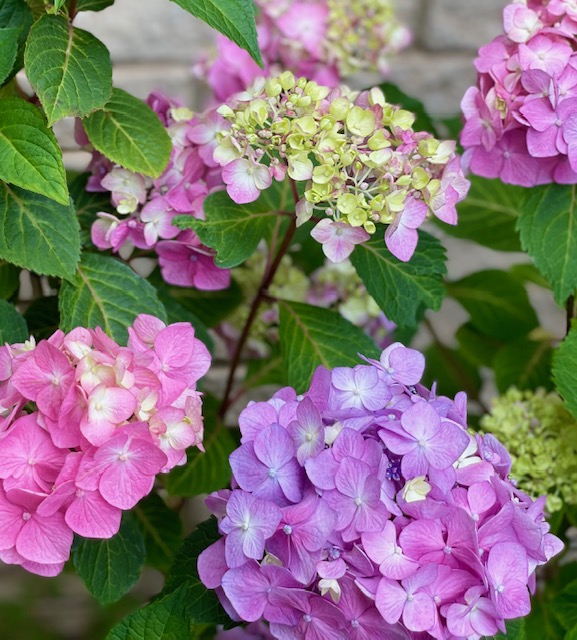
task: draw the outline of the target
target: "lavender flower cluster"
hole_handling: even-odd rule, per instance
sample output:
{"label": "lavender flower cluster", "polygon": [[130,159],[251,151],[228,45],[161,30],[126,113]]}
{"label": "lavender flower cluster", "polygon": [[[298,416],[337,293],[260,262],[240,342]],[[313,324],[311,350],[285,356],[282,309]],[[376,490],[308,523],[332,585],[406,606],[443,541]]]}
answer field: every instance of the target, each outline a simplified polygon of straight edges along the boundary
{"label": "lavender flower cluster", "polygon": [[504,182],[528,187],[549,182],[577,184],[577,6],[573,0],[517,0],[505,7],[503,16],[505,33],[480,49],[475,64],[479,75],[477,85],[468,89],[461,104],[466,121],[461,136],[461,143],[467,149],[462,159],[474,174],[489,178],[499,178]]}
{"label": "lavender flower cluster", "polygon": [[543,514],[545,496],[534,501],[508,479],[512,461],[503,445],[491,435],[474,436],[467,431],[465,393],[460,393],[452,400],[418,384],[425,368],[422,354],[397,342],[383,351],[379,361],[369,359],[356,367],[317,368],[308,391],[299,397],[293,388],[280,389],[269,401],[250,403],[240,415],[241,446],[229,456],[234,476],[231,490],[214,492],[206,502],[217,518],[222,537],[199,556],[198,571],[205,586],[216,590],[227,612],[236,620],[268,622],[271,635],[282,640],[317,639],[395,640],[426,637],[474,640],[505,630],[505,621],[530,613],[529,592],[535,588],[535,569],[560,551],[563,543],[550,533]]}
{"label": "lavender flower cluster", "polygon": [[87,185],[87,191],[110,192],[115,214],[99,212],[91,230],[92,242],[101,250],[111,250],[127,260],[135,249],[156,252],[163,279],[169,284],[206,290],[226,289],[230,283],[230,271],[215,266],[214,251],[203,245],[192,230],[180,230],[171,224],[175,215],[190,215],[204,220],[203,203],[208,194],[223,187],[221,170],[211,157],[216,144],[216,131],[227,127],[227,123],[212,109],[197,115],[161,94],[152,92],[147,101],[160,118],[172,140],[172,153],[169,165],[158,179],[152,180],[148,177],[114,165],[95,150],[90,168],[93,174]]}

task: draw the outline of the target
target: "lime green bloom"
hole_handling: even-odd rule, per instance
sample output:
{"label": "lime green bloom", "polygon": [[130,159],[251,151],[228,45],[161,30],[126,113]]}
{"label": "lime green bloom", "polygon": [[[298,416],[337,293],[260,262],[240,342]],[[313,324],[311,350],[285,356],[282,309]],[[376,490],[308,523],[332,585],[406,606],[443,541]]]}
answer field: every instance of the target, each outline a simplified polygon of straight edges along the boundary
{"label": "lime green bloom", "polygon": [[493,433],[507,447],[513,461],[512,474],[524,490],[535,496],[547,494],[547,508],[551,512],[561,509],[564,504],[577,505],[577,422],[567,410],[559,396],[541,389],[536,391],[520,391],[512,387],[506,394],[494,400],[491,413],[482,419],[481,426],[484,431]]}

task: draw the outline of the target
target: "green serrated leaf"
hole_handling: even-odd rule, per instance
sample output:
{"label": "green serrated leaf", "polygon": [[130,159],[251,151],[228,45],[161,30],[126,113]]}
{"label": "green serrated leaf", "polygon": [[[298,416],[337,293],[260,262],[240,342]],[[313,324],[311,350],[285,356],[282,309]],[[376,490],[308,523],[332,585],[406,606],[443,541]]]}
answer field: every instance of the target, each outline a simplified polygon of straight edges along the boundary
{"label": "green serrated leaf", "polygon": [[143,536],[146,550],[146,564],[165,572],[168,570],[181,543],[182,523],[177,513],[170,509],[158,494],[154,492],[138,503],[133,512]]}
{"label": "green serrated leaf", "polygon": [[401,262],[390,253],[380,236],[357,246],[351,256],[351,261],[370,294],[384,312],[388,319],[403,327],[415,326],[423,309],[427,308],[439,310],[444,294],[443,276],[446,272],[444,249],[438,240],[425,232],[420,232],[418,245],[415,253],[409,262]]}
{"label": "green serrated leaf", "polygon": [[[7,77],[13,76],[22,66],[23,54],[26,41],[29,30],[33,22],[33,16],[29,7],[21,0],[0,0],[0,29],[17,29],[17,49],[16,54]],[[0,53],[0,68],[3,64],[7,64]]]}
{"label": "green serrated leaf", "polygon": [[489,248],[499,251],[516,252],[521,251],[520,243],[515,228],[520,212],[520,204],[527,191],[522,187],[506,184],[498,180],[490,180],[476,176],[468,176],[471,180],[471,187],[465,200],[457,205],[458,217],[458,224],[454,226],[442,224],[443,231],[452,236],[473,241]]}
{"label": "green serrated leaf", "polygon": [[12,304],[0,299],[0,345],[7,343],[11,344],[16,343],[22,343],[30,337],[25,320]]}
{"label": "green serrated leaf", "polygon": [[525,623],[525,619],[523,618],[508,621],[506,625],[507,631],[506,635],[499,632],[495,638],[498,639],[505,638],[508,640],[526,640]]}
{"label": "green serrated leaf", "polygon": [[380,352],[372,340],[358,328],[335,312],[310,305],[283,300],[279,300],[280,319],[279,326],[279,339],[285,368],[289,385],[295,387],[298,392],[303,392],[309,384],[315,369],[320,365],[330,368],[337,366],[354,366],[361,363],[359,354],[369,357],[378,357]]}
{"label": "green serrated leaf", "polygon": [[260,199],[248,205],[237,205],[224,191],[219,191],[208,196],[204,202],[203,207],[207,220],[200,220],[191,216],[177,216],[173,221],[175,225],[182,229],[193,229],[204,244],[218,252],[214,262],[221,268],[232,268],[239,265],[252,255],[261,239],[271,231],[279,214],[275,210],[271,210],[266,202]]}
{"label": "green serrated leaf", "polygon": [[118,533],[110,539],[88,539],[77,537],[72,547],[72,557],[75,568],[91,594],[102,604],[107,604],[118,601],[134,584],[139,578],[146,554],[143,536],[133,517],[130,513],[125,513]]}
{"label": "green serrated leaf", "polygon": [[58,328],[60,320],[58,305],[58,296],[55,295],[39,298],[31,302],[24,313],[24,317],[28,325],[31,334],[38,339],[49,338]]}
{"label": "green serrated leaf", "polygon": [[526,290],[517,280],[506,272],[495,270],[486,270],[475,273],[460,280],[447,285],[448,294],[460,303],[471,316],[471,324],[480,332],[488,336],[501,340],[511,340],[522,337],[538,326],[538,319],[529,301]]}
{"label": "green serrated leaf", "polygon": [[495,379],[499,392],[503,393],[512,386],[522,390],[528,389],[532,390],[543,387],[549,390],[553,388],[551,377],[551,363],[553,351],[549,340],[536,341],[523,338],[507,344],[497,351],[492,364],[495,372]]}
{"label": "green serrated leaf", "polygon": [[39,98],[46,114],[49,126],[61,119],[68,116],[84,117],[105,105],[111,96],[112,88],[112,67],[108,50],[104,44],[90,33],[72,26],[63,16],[45,15],[30,30],[25,55],[25,67],[28,79]]}
{"label": "green serrated leaf", "polygon": [[19,290],[20,282],[20,268],[8,262],[0,261],[0,299],[9,299]]}
{"label": "green serrated leaf", "polygon": [[262,60],[258,44],[255,20],[255,13],[253,0],[171,0],[221,33],[247,51],[258,64],[262,67]]}
{"label": "green serrated leaf", "polygon": [[187,619],[185,605],[188,594],[187,590],[184,586],[156,600],[127,617],[115,626],[106,637],[106,640],[185,640],[190,638],[190,624]]}
{"label": "green serrated leaf", "polygon": [[559,622],[566,630],[572,630],[577,624],[577,580],[574,580],[565,587],[557,596],[551,604],[552,611]]}
{"label": "green serrated leaf", "polygon": [[568,185],[549,184],[531,189],[528,197],[521,203],[521,214],[517,224],[523,249],[532,257],[538,269],[551,284],[555,299],[562,306],[569,296],[574,293],[577,286],[577,262],[574,258],[577,252],[577,185]]}
{"label": "green serrated leaf", "polygon": [[417,116],[412,128],[416,131],[427,131],[438,137],[435,126],[432,119],[428,114],[423,103],[419,100],[406,94],[397,85],[387,82],[380,84],[380,87],[384,93],[387,102],[391,104],[396,104],[407,110],[412,112]]}
{"label": "green serrated leaf", "polygon": [[0,27],[0,84],[1,86],[11,73],[15,63],[18,51],[18,37],[21,29],[15,27],[3,28]]}
{"label": "green serrated leaf", "polygon": [[210,623],[230,625],[230,620],[222,608],[214,592],[206,589],[199,579],[197,567],[198,558],[202,551],[220,538],[216,521],[213,517],[199,524],[195,531],[187,537],[178,552],[168,575],[163,593],[164,594],[186,588],[188,596],[186,603],[187,614],[193,623]]}
{"label": "green serrated leaf", "polygon": [[113,5],[115,0],[78,0],[76,4],[76,12],[85,11],[93,11],[95,12],[100,11],[108,7]]}
{"label": "green serrated leaf", "polygon": [[575,384],[575,373],[577,370],[577,323],[574,322],[570,332],[556,350],[553,357],[553,379],[557,390],[565,402],[569,411],[577,418],[577,388]]}
{"label": "green serrated leaf", "polygon": [[10,183],[22,188],[45,196],[65,205],[69,205],[69,198],[61,151],[52,131],[47,128],[43,113],[36,107],[21,98],[6,98],[0,99],[0,180]]}
{"label": "green serrated leaf", "polygon": [[171,141],[159,118],[149,106],[142,101],[122,90],[114,88],[110,99],[103,108],[84,118],[83,124],[89,139],[96,149],[114,162],[134,172],[141,173],[155,178],[160,176],[168,164],[172,147]]}
{"label": "green serrated leaf", "polygon": [[63,206],[46,197],[15,187],[0,183],[0,257],[21,267],[26,268],[39,274],[57,276],[68,279],[73,278],[80,254],[80,245],[79,226],[74,213],[74,208],[71,202]]}
{"label": "green serrated leaf", "polygon": [[205,453],[200,452],[197,448],[190,448],[187,452],[188,461],[185,465],[174,468],[165,479],[165,487],[171,495],[189,497],[217,490],[230,483],[231,471],[228,459],[230,454],[236,448],[237,443],[232,431],[224,426],[221,420],[217,418],[218,402],[213,396],[205,395],[203,403],[203,411],[205,426],[203,445],[205,449]]}
{"label": "green serrated leaf", "polygon": [[166,321],[166,314],[153,286],[134,272],[130,267],[114,258],[97,254],[84,254],[73,281],[63,283],[60,293],[59,302],[62,330],[68,331],[78,326],[90,327],[101,326],[105,332],[121,344],[127,340],[127,328],[139,313],[148,313]]}

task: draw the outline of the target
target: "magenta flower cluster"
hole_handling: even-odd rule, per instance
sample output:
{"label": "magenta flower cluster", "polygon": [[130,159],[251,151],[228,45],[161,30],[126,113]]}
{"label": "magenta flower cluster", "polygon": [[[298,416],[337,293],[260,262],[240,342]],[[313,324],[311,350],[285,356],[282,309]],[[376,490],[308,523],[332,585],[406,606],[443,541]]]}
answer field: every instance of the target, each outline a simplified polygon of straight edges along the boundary
{"label": "magenta flower cluster", "polygon": [[218,491],[206,499],[224,535],[201,554],[197,566],[204,585],[215,590],[231,617],[250,622],[265,619],[274,638],[316,640],[395,640],[426,637],[475,640],[505,630],[505,621],[529,614],[536,568],[561,550],[562,544],[550,531],[543,514],[545,497],[533,501],[509,479],[511,460],[506,450],[492,435],[474,436],[467,431],[465,393],[449,399],[419,385],[425,364],[421,353],[397,343],[384,350],[379,361],[370,360],[353,368],[317,369],[307,392],[299,397],[292,388],[283,388],[268,401],[249,404],[240,416],[241,446],[229,456],[234,478],[231,490]]}
{"label": "magenta flower cluster", "polygon": [[475,64],[479,75],[477,86],[468,88],[461,105],[466,122],[461,135],[461,143],[465,148],[464,163],[477,175],[527,187],[551,182],[577,184],[577,6],[573,0],[527,0],[514,2],[504,8],[504,34],[480,49]]}
{"label": "magenta flower cluster", "polygon": [[156,474],[186,462],[185,448],[195,445],[202,449],[203,428],[201,395],[196,391],[196,381],[208,371],[211,359],[205,345],[194,337],[194,330],[189,323],[165,324],[154,316],[139,315],[129,331],[128,347],[121,347],[100,329],[77,328],[66,334],[59,330],[45,341],[0,346],[0,559],[7,564],[19,564],[31,572],[46,576],[58,575],[69,555],[74,533],[89,538],[110,538],[118,532],[122,511],[130,509],[151,491]]}
{"label": "magenta flower cluster", "polygon": [[215,57],[205,59],[195,66],[195,74],[210,85],[216,100],[224,102],[234,94],[246,90],[257,78],[277,75],[286,69],[298,76],[304,76],[320,84],[335,87],[348,75],[362,71],[374,71],[385,75],[388,71],[388,58],[407,46],[411,40],[409,30],[396,19],[390,0],[352,0],[345,5],[334,0],[256,0],[258,40],[264,67],[260,68],[247,52],[222,35],[217,37],[217,53]]}
{"label": "magenta flower cluster", "polygon": [[162,94],[152,93],[147,101],[161,119],[171,138],[173,147],[169,165],[160,177],[154,180],[114,165],[100,154],[95,151],[91,165],[93,174],[87,186],[88,191],[111,192],[111,201],[116,213],[100,212],[91,229],[92,242],[101,250],[111,249],[127,260],[135,248],[156,252],[163,279],[169,284],[206,290],[226,289],[230,283],[230,271],[215,266],[214,251],[203,245],[192,230],[180,230],[171,223],[176,215],[188,215],[204,219],[203,202],[208,194],[223,187],[220,167],[211,159],[216,143],[216,132],[227,127],[227,123],[213,109],[197,116]]}

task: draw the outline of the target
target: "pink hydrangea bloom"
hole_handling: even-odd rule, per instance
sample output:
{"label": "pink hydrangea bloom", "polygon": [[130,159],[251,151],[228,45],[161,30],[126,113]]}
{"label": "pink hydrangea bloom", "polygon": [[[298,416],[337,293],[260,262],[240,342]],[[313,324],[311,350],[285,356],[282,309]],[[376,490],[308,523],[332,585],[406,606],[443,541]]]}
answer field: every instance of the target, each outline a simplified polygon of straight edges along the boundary
{"label": "pink hydrangea bloom", "polygon": [[77,328],[65,335],[61,330],[36,345],[5,345],[0,351],[0,395],[5,411],[0,442],[0,559],[41,575],[57,575],[68,558],[74,533],[86,537],[109,538],[118,531],[123,510],[129,509],[150,492],[156,475],[186,461],[186,448],[193,446],[202,447],[201,399],[195,385],[209,367],[210,355],[187,322],[168,325],[153,316],[139,315],[129,329],[128,347],[121,347],[100,329]]}

